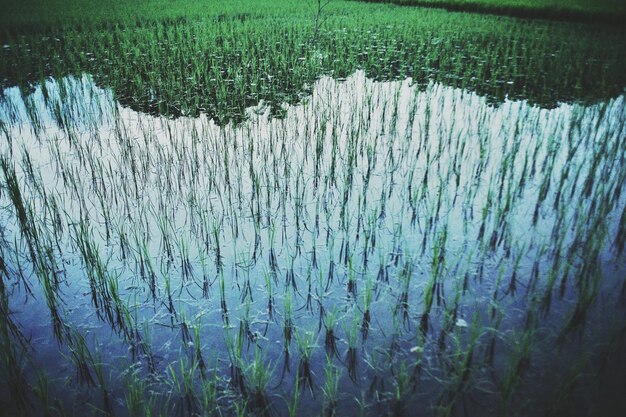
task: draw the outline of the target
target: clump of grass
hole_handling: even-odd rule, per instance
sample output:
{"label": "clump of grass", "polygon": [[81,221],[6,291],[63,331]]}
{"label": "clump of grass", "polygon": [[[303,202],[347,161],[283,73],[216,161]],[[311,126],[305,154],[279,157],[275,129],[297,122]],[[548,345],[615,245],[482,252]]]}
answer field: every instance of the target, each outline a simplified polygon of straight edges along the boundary
{"label": "clump of grass", "polygon": [[229,316],[226,298],[225,280],[222,272],[220,272],[219,275],[220,297],[221,310],[222,314],[222,319],[226,326],[230,325],[229,324]]}
{"label": "clump of grass", "polygon": [[347,285],[347,291],[350,296],[356,298],[357,291],[357,287],[356,272],[353,267],[352,260],[352,255],[346,255],[348,259],[348,263],[347,272],[348,276]]}
{"label": "clump of grass", "polygon": [[123,376],[124,407],[128,410],[129,415],[147,417],[157,414],[161,410],[168,413],[169,405],[169,401],[165,401],[162,405],[158,403],[158,399],[155,393],[150,391],[148,381],[140,376],[138,369],[132,367],[127,370]]}
{"label": "clump of grass", "polygon": [[15,409],[16,412],[26,414],[30,408],[30,397],[28,393],[28,383],[25,371],[25,362],[27,358],[26,346],[21,344],[18,340],[14,339],[12,332],[13,322],[9,316],[8,301],[8,297],[5,291],[4,282],[0,279],[0,371],[2,376],[3,384],[9,395],[9,406]]}
{"label": "clump of grass", "polygon": [[90,365],[95,363],[94,359],[83,336],[77,332],[73,332],[70,339],[70,344],[69,348],[71,361],[73,362],[76,369],[75,373],[76,379],[80,384],[84,384],[88,386],[95,386],[96,382],[92,374],[92,371]]}
{"label": "clump of grass", "polygon": [[[413,265],[411,259],[404,264],[402,271],[400,271],[399,276],[401,292],[399,296],[393,312],[394,316],[401,314],[404,326],[408,328],[410,324],[409,297],[410,284],[413,274]],[[426,315],[426,323],[427,321],[427,313],[425,312],[422,321]]]}
{"label": "clump of grass", "polygon": [[334,356],[338,357],[339,353],[337,347],[337,337],[335,334],[335,328],[337,321],[336,310],[327,311],[324,317],[325,337],[325,346],[326,354],[330,356]]}
{"label": "clump of grass", "polygon": [[288,413],[289,417],[297,417],[300,403],[300,377],[297,371],[296,373],[294,383],[294,391],[293,396],[291,400],[287,400],[287,405]]}
{"label": "clump of grass", "polygon": [[268,301],[267,303],[268,313],[268,317],[270,321],[274,320],[275,301],[274,296],[272,284],[272,280],[269,274],[265,274],[265,285],[267,292]]}
{"label": "clump of grass", "polygon": [[339,388],[339,381],[340,373],[337,367],[333,363],[332,356],[326,355],[325,377],[324,386],[322,387],[323,395],[323,415],[326,417],[332,417],[336,415],[336,410]]}
{"label": "clump of grass", "polygon": [[358,316],[355,314],[348,324],[345,330],[348,346],[345,358],[345,362],[349,377],[356,385],[357,381],[357,356],[358,336],[359,328],[360,328]]}
{"label": "clump of grass", "polygon": [[200,325],[198,322],[193,328],[193,339],[194,359],[195,363],[200,371],[203,380],[206,380],[208,376],[207,373],[208,369],[202,352],[202,347],[200,337]]}
{"label": "clump of grass", "polygon": [[[44,417],[50,417],[60,415],[65,415],[62,405],[58,399],[55,402],[51,397],[50,379],[43,371],[37,374],[37,380],[33,388],[33,392],[39,401],[42,413]],[[106,405],[104,405],[105,409]]]}
{"label": "clump of grass", "polygon": [[298,331],[296,334],[296,343],[300,357],[298,369],[299,382],[300,386],[304,388],[308,387],[312,395],[314,391],[313,373],[311,367],[311,357],[316,346],[316,341],[314,333],[307,331]]}
{"label": "clump of grass", "polygon": [[265,416],[272,416],[272,407],[266,392],[273,373],[273,368],[271,364],[267,364],[263,359],[260,349],[256,348],[254,358],[250,364],[245,368],[246,382],[248,380],[247,405],[256,415]]}
{"label": "clump of grass", "polygon": [[234,341],[230,332],[230,331],[227,327],[224,336],[227,350],[228,352],[230,364],[230,383],[231,387],[240,393],[240,394],[245,396],[247,393],[247,384],[245,378],[244,366],[242,353],[243,347],[243,341],[241,333],[237,333],[237,337]]}
{"label": "clump of grass", "polygon": [[218,369],[215,365],[212,375],[204,374],[200,386],[201,398],[199,399],[200,407],[200,412],[202,415],[213,416],[219,416],[223,414],[222,405],[220,401],[220,397],[222,394],[220,388],[220,378],[218,374]]}
{"label": "clump of grass", "polygon": [[507,369],[504,377],[500,383],[501,399],[500,410],[507,410],[511,401],[513,396],[523,380],[525,374],[530,368],[531,362],[532,347],[535,337],[535,330],[529,325],[518,337],[515,341],[514,352],[507,365]]}
{"label": "clump of grass", "polygon": [[252,331],[250,324],[250,306],[249,301],[246,300],[244,307],[244,316],[240,319],[239,328],[240,337],[247,339],[247,348],[249,349],[251,343],[256,343],[257,338],[257,334]]}
{"label": "clump of grass", "polygon": [[368,276],[365,287],[363,295],[363,315],[361,323],[361,331],[364,342],[366,340],[368,335],[371,321],[370,308],[372,302],[373,296],[373,289],[372,284],[371,277]]}
{"label": "clump of grass", "polygon": [[101,393],[102,397],[102,409],[106,417],[110,417],[114,416],[114,410],[112,401],[111,396],[111,392],[107,385],[107,376],[105,376],[105,365],[102,361],[102,354],[97,349],[92,358],[93,359],[92,368],[96,377],[98,387]]}
{"label": "clump of grass", "polygon": [[172,364],[168,368],[169,380],[171,381],[173,390],[177,394],[181,412],[183,415],[192,416],[198,413],[200,402],[196,389],[196,375],[197,365],[193,362],[190,363],[181,357],[178,362],[178,370]]}
{"label": "clump of grass", "polygon": [[424,335],[428,332],[429,326],[429,317],[435,297],[436,296],[439,301],[440,277],[445,267],[445,252],[447,237],[447,230],[445,227],[434,243],[430,278],[424,290],[424,307],[420,322],[420,329]]}
{"label": "clump of grass", "polygon": [[399,417],[407,415],[407,406],[406,402],[411,391],[411,375],[407,366],[402,360],[396,368],[391,369],[394,377],[394,392],[391,408],[391,415]]}

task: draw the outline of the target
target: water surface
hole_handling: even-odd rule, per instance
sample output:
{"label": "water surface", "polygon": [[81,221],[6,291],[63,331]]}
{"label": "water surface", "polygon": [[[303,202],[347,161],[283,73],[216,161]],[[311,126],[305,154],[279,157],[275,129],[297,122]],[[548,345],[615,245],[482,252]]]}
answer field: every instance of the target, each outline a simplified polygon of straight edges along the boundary
{"label": "water surface", "polygon": [[[11,318],[27,340],[24,373],[31,380],[43,369],[55,381],[67,381],[73,389],[63,399],[86,409],[103,406],[99,390],[88,383],[72,358],[81,338],[106,369],[106,387],[120,416],[129,374],[145,379],[161,405],[170,394],[169,406],[184,414],[201,411],[201,374],[212,374],[223,393],[219,404],[232,411],[231,401],[254,391],[254,357],[272,371],[263,391],[274,414],[288,415],[284,398],[292,398],[298,374],[302,393],[300,415],[317,415],[331,406],[325,376],[338,372],[337,412],[398,415],[485,412],[525,415],[558,406],[583,415],[589,411],[574,400],[570,408],[553,400],[576,366],[593,367],[595,355],[624,344],[613,336],[626,324],[616,310],[623,311],[626,153],[626,108],[623,95],[594,105],[564,104],[546,110],[521,99],[494,104],[475,93],[434,83],[419,88],[410,81],[374,82],[359,71],[341,82],[326,76],[311,86],[312,94],[296,106],[284,105],[282,118],[270,117],[270,107],[262,103],[248,110],[244,123],[219,126],[205,115],[172,119],[141,113],[121,105],[110,90],[99,88],[89,75],[48,80],[25,97],[17,87],[4,90],[0,105],[2,176],[0,199],[2,275]],[[194,401],[173,389],[172,374],[181,376],[180,361],[196,367]],[[573,388],[584,392],[581,402],[603,399],[583,382]],[[335,346],[325,344],[330,323],[334,325]],[[311,374],[303,376],[302,358],[310,355]],[[251,410],[263,416],[257,396]],[[245,383],[237,382],[237,368],[243,371]],[[15,333],[10,346],[20,351]]]}

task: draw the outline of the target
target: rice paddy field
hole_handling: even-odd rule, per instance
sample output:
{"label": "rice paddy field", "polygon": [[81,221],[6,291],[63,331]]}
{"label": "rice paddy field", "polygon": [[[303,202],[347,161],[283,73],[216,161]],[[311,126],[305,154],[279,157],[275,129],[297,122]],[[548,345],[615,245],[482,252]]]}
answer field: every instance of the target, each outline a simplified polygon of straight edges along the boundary
{"label": "rice paddy field", "polygon": [[[626,141],[626,36],[619,2],[572,2],[586,22],[555,19],[536,1],[524,2],[544,20],[360,1],[158,0],[101,2],[70,0],[2,0],[0,77],[0,416],[330,416],[626,416]],[[496,2],[520,10],[519,3]]]}
{"label": "rice paddy field", "polygon": [[[623,25],[626,17],[626,3],[621,0],[389,0],[390,3],[409,6],[419,6],[440,8],[452,11],[467,11],[530,18],[553,19],[567,21],[575,20],[582,21],[609,22]],[[383,0],[365,0],[373,2],[386,2]]]}

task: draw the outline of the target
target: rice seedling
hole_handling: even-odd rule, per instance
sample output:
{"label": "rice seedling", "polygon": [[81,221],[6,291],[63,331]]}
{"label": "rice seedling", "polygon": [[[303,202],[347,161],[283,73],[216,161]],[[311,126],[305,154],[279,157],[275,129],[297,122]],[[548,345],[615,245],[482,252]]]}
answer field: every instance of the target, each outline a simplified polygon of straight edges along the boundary
{"label": "rice seedling", "polygon": [[300,331],[295,333],[296,339],[296,343],[300,357],[298,369],[299,385],[303,388],[308,387],[311,394],[314,395],[314,388],[313,373],[311,369],[311,358],[316,346],[316,341],[314,333],[306,331],[302,332]]}
{"label": "rice seedling", "polygon": [[91,366],[95,361],[88,347],[84,338],[80,333],[77,332],[70,336],[70,358],[76,368],[75,375],[77,381],[81,384],[85,384],[88,386],[94,386],[96,382],[92,374]]}
{"label": "rice seedling", "polygon": [[272,415],[272,405],[267,395],[268,385],[271,379],[274,368],[263,359],[262,354],[259,349],[255,349],[255,353],[254,358],[244,371],[249,390],[246,395],[247,397],[246,405],[256,414],[262,416],[268,416]]}
{"label": "rice seedling", "polygon": [[250,317],[249,319],[250,311],[250,305],[247,301],[244,305],[244,315],[242,319],[240,319],[239,329],[239,333],[242,339],[245,338],[247,342],[247,348],[249,349],[251,343],[256,343],[257,334],[252,331],[250,325]]}
{"label": "rice seedling", "polygon": [[193,335],[194,361],[200,371],[203,380],[207,380],[207,375],[208,369],[204,357],[202,353],[202,347],[200,337],[200,326],[198,322],[193,328]]}
{"label": "rice seedling", "polygon": [[268,299],[267,306],[268,317],[270,321],[274,320],[275,302],[271,278],[269,274],[265,274],[265,287],[267,291],[267,295]]}
{"label": "rice seedling", "polygon": [[358,366],[357,357],[358,331],[360,327],[358,317],[355,313],[347,326],[345,331],[348,347],[345,358],[345,364],[348,371],[348,375],[355,384],[357,383],[357,364]]}
{"label": "rice seedling", "polygon": [[2,324],[0,328],[0,347],[2,354],[1,356],[2,360],[0,369],[4,388],[8,394],[9,405],[19,414],[26,414],[30,407],[30,399],[28,393],[28,384],[25,373],[24,365],[24,361],[26,353],[25,347],[14,341],[11,328],[12,322],[8,314],[8,298],[4,292],[1,296],[2,309],[0,309],[0,313],[2,313]]}
{"label": "rice seedling", "polygon": [[293,398],[290,400],[286,400],[287,404],[288,413],[289,417],[293,417],[298,415],[298,411],[300,403],[300,390],[299,388],[300,378],[297,372],[295,376]]}
{"label": "rice seedling", "polygon": [[535,337],[534,330],[528,330],[518,336],[520,338],[516,342],[515,348],[515,353],[507,367],[507,372],[500,384],[501,398],[500,411],[507,409],[508,403],[512,398],[522,379],[525,372],[530,368],[530,350]]}
{"label": "rice seedling", "polygon": [[219,279],[221,304],[222,318],[222,319],[227,327],[229,324],[229,317],[226,299],[226,295],[224,275],[221,272],[219,275]]}
{"label": "rice seedling", "polygon": [[199,408],[199,401],[195,383],[196,369],[197,369],[195,363],[188,364],[182,357],[178,362],[178,369],[174,369],[173,365],[169,365],[167,370],[172,384],[172,388],[178,397],[179,408],[181,415],[191,416],[197,413]]}
{"label": "rice seedling", "polygon": [[[398,300],[394,308],[394,317],[401,312],[402,319],[405,326],[408,327],[410,322],[409,303],[409,294],[410,284],[413,272],[413,268],[410,260],[405,263],[404,268],[400,271],[399,276],[402,290],[398,298]],[[428,313],[425,312],[422,319],[422,330],[425,334],[428,318]],[[427,303],[429,299],[432,304],[431,298],[426,298]],[[424,297],[427,297],[426,293]]]}
{"label": "rice seedling", "polygon": [[49,378],[46,374],[40,373],[37,377],[36,383],[33,387],[33,392],[39,401],[42,413],[45,417],[49,417],[61,415],[66,415],[58,399],[54,401],[51,397],[51,390]]}
{"label": "rice seedling", "polygon": [[48,271],[44,269],[39,269],[38,272],[42,285],[45,299],[50,313],[54,335],[58,343],[61,344],[65,338],[69,338],[68,333],[68,329],[65,325],[61,308],[59,305],[58,294],[54,287],[52,280]]}
{"label": "rice seedling", "polygon": [[335,333],[335,329],[338,318],[335,310],[327,311],[324,317],[325,337],[324,345],[325,345],[326,354],[330,356],[334,356],[339,357],[339,354],[337,346],[337,337]]}
{"label": "rice seedling", "polygon": [[391,412],[393,416],[402,416],[407,415],[407,406],[405,402],[411,390],[410,387],[411,386],[410,381],[411,378],[406,365],[404,362],[400,362],[396,370],[393,371],[394,377],[394,391],[393,404],[391,407]]}
{"label": "rice seedling", "polygon": [[365,285],[365,289],[363,295],[363,305],[362,309],[363,311],[363,315],[361,323],[361,331],[363,340],[367,339],[368,334],[371,320],[370,308],[372,301],[373,294],[372,283],[371,279],[368,275]]}
{"label": "rice seedling", "polygon": [[199,405],[200,413],[211,416],[218,416],[222,415],[222,406],[219,401],[220,391],[220,378],[216,370],[218,368],[214,368],[215,370],[210,376],[206,375],[203,376],[200,388],[201,396],[199,400]]}
{"label": "rice seedling", "polygon": [[113,406],[110,389],[107,386],[107,378],[105,375],[104,365],[106,365],[102,363],[102,357],[100,352],[96,351],[94,355],[92,355],[93,362],[91,366],[96,377],[98,387],[101,393],[102,397],[102,410],[107,417],[110,417],[114,415]]}
{"label": "rice seedling", "polygon": [[[519,20],[352,1],[313,2],[252,0],[210,3],[118,0],[113,8],[95,4],[87,17],[75,0],[60,0],[22,16],[23,6],[4,7],[0,69],[0,306],[3,360],[0,365],[0,399],[8,414],[191,415],[425,415],[542,414],[561,411],[570,398],[596,406],[603,397],[565,380],[553,411],[545,408],[549,376],[571,373],[571,381],[585,381],[594,363],[574,360],[587,350],[595,358],[622,321],[617,314],[609,326],[607,308],[623,305],[624,151],[624,34],[611,26]],[[62,396],[53,381],[75,381]],[[323,337],[325,360],[316,346]],[[280,377],[273,371],[283,361]],[[291,372],[294,351],[298,366]]]}
{"label": "rice seedling", "polygon": [[130,415],[137,416],[144,416],[146,417],[154,414],[156,410],[156,398],[153,394],[149,394],[147,381],[141,377],[136,369],[129,368],[126,373],[123,380],[124,386],[124,405],[129,412]]}
{"label": "rice seedling", "polygon": [[469,332],[469,338],[467,342],[467,348],[463,348],[461,340],[456,340],[456,348],[447,366],[451,376],[450,386],[444,391],[438,401],[437,407],[440,415],[453,415],[455,412],[455,408],[464,403],[465,399],[465,393],[470,390],[472,374],[476,367],[475,362],[475,352],[477,349],[481,330],[477,324],[477,317],[474,317]]}
{"label": "rice seedling", "polygon": [[294,332],[293,312],[291,302],[291,293],[287,290],[285,293],[284,303],[283,322],[283,335],[285,343],[285,347],[286,351],[287,351],[291,343]]}
{"label": "rice seedling", "polygon": [[230,383],[233,388],[245,396],[247,392],[247,384],[245,378],[243,359],[242,355],[243,341],[241,333],[238,332],[237,339],[233,340],[232,336],[227,326],[224,336],[226,347],[228,350],[230,365]]}
{"label": "rice seedling", "polygon": [[325,374],[324,386],[322,387],[323,397],[323,415],[327,417],[335,416],[339,390],[339,381],[340,373],[338,369],[334,364],[331,356],[327,355],[326,357]]}

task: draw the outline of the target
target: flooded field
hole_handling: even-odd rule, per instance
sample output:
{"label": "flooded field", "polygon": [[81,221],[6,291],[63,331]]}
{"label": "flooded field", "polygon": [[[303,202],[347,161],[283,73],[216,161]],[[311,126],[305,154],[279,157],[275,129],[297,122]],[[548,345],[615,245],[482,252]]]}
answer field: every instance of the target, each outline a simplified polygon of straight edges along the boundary
{"label": "flooded field", "polygon": [[626,98],[623,94],[588,104],[561,103],[545,108],[518,98],[496,102],[474,92],[436,82],[374,81],[359,70],[345,78],[320,77],[297,104],[283,104],[279,119],[264,101],[246,109],[243,121],[218,124],[205,114],[175,118],[140,112],[121,104],[112,90],[98,86],[90,74],[49,78],[26,93],[16,87],[4,89],[0,103],[0,252],[3,377],[2,401],[25,415],[301,415],[583,415],[622,406],[609,388],[623,382],[626,280],[624,249],[626,241]]}
{"label": "flooded field", "polygon": [[299,416],[477,416],[626,416],[622,387],[626,385],[626,32],[619,24],[622,7],[613,1],[565,3],[569,11],[541,8],[536,1],[479,0],[493,11],[558,19],[523,19],[358,1],[244,0],[117,0],[110,2],[75,0],[4,0],[0,18],[0,416],[154,417]]}

